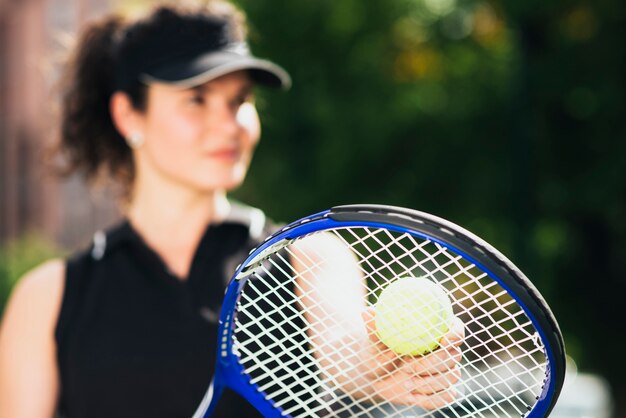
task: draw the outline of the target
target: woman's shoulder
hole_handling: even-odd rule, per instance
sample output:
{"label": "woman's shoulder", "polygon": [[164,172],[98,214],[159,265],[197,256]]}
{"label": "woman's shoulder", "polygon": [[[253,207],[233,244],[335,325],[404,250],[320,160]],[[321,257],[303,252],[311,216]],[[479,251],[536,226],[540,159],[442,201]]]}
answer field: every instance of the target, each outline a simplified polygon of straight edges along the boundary
{"label": "woman's shoulder", "polygon": [[59,311],[63,286],[64,262],[60,259],[54,259],[41,264],[23,276],[14,288],[0,325],[0,388],[2,388],[0,414],[4,416],[2,410],[13,417],[15,411],[29,411],[40,416],[51,416],[56,400],[58,375],[54,364],[55,350],[53,335],[54,324]]}
{"label": "woman's shoulder", "polygon": [[18,280],[12,290],[4,316],[9,318],[14,315],[23,315],[23,311],[27,310],[38,317],[46,317],[55,321],[59,314],[66,290],[68,271],[84,268],[93,260],[98,258],[101,254],[103,243],[112,235],[117,241],[117,236],[125,226],[126,222],[121,222],[105,231],[98,231],[88,246],[77,250],[65,258],[57,258],[46,261],[29,271]]}
{"label": "woman's shoulder", "polygon": [[63,259],[54,259],[43,263],[22,276],[14,287],[5,311],[3,323],[4,321],[9,328],[11,323],[20,323],[22,327],[28,327],[33,330],[40,327],[49,328],[54,322],[59,311],[64,287],[65,263]]}
{"label": "woman's shoulder", "polygon": [[13,297],[37,297],[41,296],[46,299],[50,299],[54,295],[58,293],[62,290],[65,271],[65,260],[58,258],[44,262],[28,272],[18,280],[13,291]]}

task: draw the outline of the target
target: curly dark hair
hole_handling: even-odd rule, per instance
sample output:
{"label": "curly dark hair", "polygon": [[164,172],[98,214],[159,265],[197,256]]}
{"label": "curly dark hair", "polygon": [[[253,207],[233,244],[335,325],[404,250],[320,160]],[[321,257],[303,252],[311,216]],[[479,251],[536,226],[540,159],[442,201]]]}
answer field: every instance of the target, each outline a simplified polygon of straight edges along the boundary
{"label": "curly dark hair", "polygon": [[[173,5],[161,5],[152,9],[145,17],[132,21],[118,15],[110,15],[88,25],[79,36],[77,44],[66,64],[60,85],[60,125],[59,138],[53,153],[60,156],[56,163],[57,172],[63,175],[81,173],[89,183],[103,179],[110,179],[122,186],[123,193],[128,198],[134,177],[134,164],[131,150],[122,136],[114,126],[109,109],[110,98],[116,90],[116,68],[120,68],[118,60],[133,55],[133,51],[139,51],[149,37],[160,36],[159,29],[165,22],[178,19],[187,24],[202,18],[222,19],[227,23],[234,39],[245,41],[247,30],[244,14],[231,4],[221,0],[211,0],[205,6],[185,7]],[[135,109],[144,111],[146,106],[147,86],[137,81],[123,88]]]}

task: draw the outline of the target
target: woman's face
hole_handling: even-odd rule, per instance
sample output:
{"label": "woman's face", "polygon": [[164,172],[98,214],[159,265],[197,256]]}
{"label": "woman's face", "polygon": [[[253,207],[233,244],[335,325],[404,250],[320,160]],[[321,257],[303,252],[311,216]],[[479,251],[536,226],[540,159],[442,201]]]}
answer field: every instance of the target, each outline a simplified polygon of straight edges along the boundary
{"label": "woman's face", "polygon": [[145,141],[136,154],[138,176],[144,175],[141,170],[149,171],[163,179],[202,192],[233,189],[241,184],[245,176],[255,147],[260,137],[260,124],[252,99],[252,83],[247,72],[241,71],[225,75],[200,86],[188,89],[182,89],[163,84],[149,85],[146,110],[142,117],[142,131]]}

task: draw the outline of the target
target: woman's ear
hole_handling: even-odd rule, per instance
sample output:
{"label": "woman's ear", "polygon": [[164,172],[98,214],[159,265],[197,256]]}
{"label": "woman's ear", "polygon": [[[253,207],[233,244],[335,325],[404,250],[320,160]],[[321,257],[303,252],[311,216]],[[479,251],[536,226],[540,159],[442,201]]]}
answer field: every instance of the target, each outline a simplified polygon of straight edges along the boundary
{"label": "woman's ear", "polygon": [[124,138],[128,138],[142,131],[142,116],[141,112],[133,107],[130,97],[124,92],[116,91],[111,97],[109,104],[110,112],[112,119],[114,125],[118,131]]}

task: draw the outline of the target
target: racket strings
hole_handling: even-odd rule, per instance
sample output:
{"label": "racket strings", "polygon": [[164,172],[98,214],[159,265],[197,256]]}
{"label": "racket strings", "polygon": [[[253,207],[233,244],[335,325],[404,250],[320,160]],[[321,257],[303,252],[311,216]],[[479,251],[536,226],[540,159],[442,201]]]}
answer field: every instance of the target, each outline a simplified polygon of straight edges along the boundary
{"label": "racket strings", "polygon": [[[540,387],[538,383],[543,381],[537,375],[545,369],[545,358],[543,347],[535,344],[537,336],[534,326],[512,298],[495,282],[491,281],[484,275],[468,275],[475,278],[475,282],[488,282],[471,292],[467,291],[468,286],[458,287],[464,296],[457,299],[458,316],[463,318],[466,328],[477,330],[466,336],[467,346],[464,352],[466,362],[464,366],[467,375],[463,380],[466,391],[472,393],[475,398],[483,397],[490,400],[487,404],[489,408],[503,403],[520,415],[526,414],[529,403],[529,392],[539,393]],[[535,387],[529,391],[529,387],[534,383]]]}
{"label": "racket strings", "polygon": [[[257,321],[262,321],[267,319],[277,312],[280,319],[274,322],[271,327],[266,328],[258,334],[254,334],[245,328],[241,329],[249,342],[257,342],[254,347],[262,347],[260,351],[247,349],[245,345],[236,345],[236,348],[248,356],[259,355],[269,358],[276,362],[280,359],[285,369],[290,370],[287,376],[292,378],[291,383],[277,388],[267,395],[275,399],[288,393],[290,397],[283,396],[281,401],[275,403],[279,408],[290,398],[305,395],[317,398],[317,387],[307,385],[306,389],[289,393],[292,389],[300,384],[295,374],[291,371],[294,363],[298,363],[301,358],[291,355],[286,351],[289,360],[276,354],[286,341],[294,336],[285,334],[283,327],[287,324],[298,319],[299,312],[290,307],[288,310],[292,316],[287,316],[280,308],[287,305],[287,301],[281,296],[278,301],[264,300],[272,307],[266,312],[255,312]],[[259,290],[257,281],[250,281],[250,292],[242,294],[239,304],[251,307],[257,307],[265,296],[264,292]],[[275,379],[267,379],[262,374],[260,378],[252,378],[251,383],[259,384],[259,380],[265,380],[267,384],[260,384],[259,390],[269,391]],[[247,369],[247,373],[254,374],[261,367],[265,373],[272,373],[263,362],[257,362]],[[262,269],[272,281],[269,286],[275,288],[285,287],[284,283],[275,278],[266,267]],[[274,338],[272,343],[263,345],[258,342],[272,333],[278,333],[280,338]],[[300,338],[305,339],[311,325],[299,328]],[[279,263],[271,263],[279,271],[284,272]],[[313,350],[300,353],[305,356],[313,356]],[[311,265],[308,270],[314,270],[319,266]],[[322,386],[330,382],[321,382],[318,386]],[[284,265],[286,261],[283,257],[282,264]],[[240,307],[239,312],[244,310]],[[297,274],[294,279],[298,278]]]}
{"label": "racket strings", "polygon": [[[254,289],[254,297],[243,294],[240,303],[246,303],[251,306],[258,306],[262,294],[257,289],[257,282],[250,282],[251,290]],[[275,399],[288,391],[292,388],[288,385],[266,395]],[[264,347],[264,351],[268,352],[270,356],[281,343],[281,341],[275,341],[274,343]],[[312,387],[307,391],[293,392],[289,398],[294,396],[299,397],[304,393],[308,395],[315,392],[316,387]],[[294,319],[296,318],[287,318],[281,314],[283,320],[275,324],[276,331],[282,333],[281,329],[284,324],[285,320]],[[328,378],[320,381],[318,386],[323,387],[332,386],[331,380],[332,376]],[[273,282],[270,286],[275,285],[277,288],[280,284],[276,278],[270,275],[268,270],[264,269],[264,271]],[[269,331],[267,330],[257,336],[253,336],[248,333],[247,337],[250,339],[257,338],[261,338]],[[284,404],[287,397],[283,397],[283,399],[275,403],[276,406],[280,407]],[[256,368],[258,368],[258,364],[250,367],[247,371],[254,374]],[[351,359],[345,358],[345,366],[350,367]],[[306,336],[309,326],[302,329],[302,334]],[[320,267],[312,264],[308,270],[313,270]],[[259,318],[266,318],[268,314],[261,314]],[[267,390],[267,386],[261,386],[260,390]],[[272,305],[273,310],[279,309],[277,305]],[[287,362],[285,366],[289,367],[291,362]],[[314,354],[311,350],[308,354],[312,356]],[[257,383],[256,379],[252,379],[252,383]],[[285,413],[291,413],[291,410],[286,410]],[[322,318],[314,318],[314,320],[322,320]],[[249,352],[246,354],[250,355],[254,353]],[[338,369],[343,368],[339,364]],[[338,412],[335,408],[335,413]],[[358,341],[354,340],[353,343]],[[296,279],[298,276],[294,276]],[[267,371],[267,368],[263,368]],[[272,382],[274,379],[270,379]]]}
{"label": "racket strings", "polygon": [[[458,261],[458,257],[457,257],[453,259],[452,260],[456,262],[457,259]],[[490,314],[488,312],[487,311],[486,315]],[[432,258],[434,257],[429,257]]]}
{"label": "racket strings", "polygon": [[[274,397],[280,396],[284,392],[288,391],[291,387],[287,386],[278,391],[268,394]],[[271,352],[276,349],[277,346],[280,345],[280,341],[279,341],[265,347],[267,351]],[[308,391],[303,391],[292,393],[297,397],[303,394],[303,393],[310,394],[317,388],[311,387]],[[328,379],[320,381],[318,386],[323,387],[332,384]],[[311,327],[310,325],[301,329],[301,335],[304,337]],[[259,297],[252,299],[248,299],[247,302],[251,304],[259,304]],[[318,265],[311,264],[309,268],[307,269],[309,272],[318,268]],[[276,323],[276,328],[279,332],[285,321],[281,321],[283,322]],[[273,282],[278,286],[277,280],[271,276],[269,276],[270,272],[267,270],[263,271],[268,274],[268,277],[272,277],[274,279]],[[346,367],[349,366],[349,359],[344,357],[344,362]],[[313,321],[322,321],[325,319],[320,317],[315,317]],[[286,401],[282,401],[276,402],[276,406],[281,406]],[[312,349],[308,353],[304,353],[312,357],[314,353]],[[248,369],[249,373],[254,371],[254,366]],[[296,317],[292,317],[290,318],[282,318],[288,320],[292,320]],[[300,276],[296,275],[295,274],[294,279],[296,279]],[[277,306],[273,306],[274,310],[279,308]],[[356,339],[350,342],[352,343],[357,342]],[[254,286],[254,282],[252,282],[250,286]],[[289,367],[289,363],[286,364],[286,366]],[[338,369],[342,368],[340,364]],[[304,274],[308,273],[304,270]],[[311,306],[308,307],[313,310]],[[265,389],[263,386],[261,389]],[[286,412],[292,412],[287,410]],[[282,261],[285,262],[284,258]]]}
{"label": "racket strings", "polygon": [[[369,235],[369,238],[374,238],[375,243],[380,247],[376,249],[368,246],[366,241],[357,236],[351,228],[346,231],[352,236],[357,238],[356,242],[360,245],[364,246],[370,257],[365,257],[363,253],[355,251],[364,263],[371,265],[368,259],[374,257],[380,260],[379,253],[384,252],[391,254],[389,251],[390,244],[385,245],[377,236],[379,234],[384,234],[391,244],[399,246],[403,251],[401,257],[396,257],[395,262],[404,266],[402,273],[404,275],[410,272],[411,268],[401,261],[404,257],[408,257],[412,259],[414,265],[419,263],[412,253],[405,248],[401,243],[401,237],[395,237],[386,230],[376,230],[375,233]],[[314,258],[310,257],[307,259],[317,268],[321,268],[320,264],[313,261],[316,259],[320,261],[321,257]],[[359,363],[352,363],[352,366],[358,368],[365,365],[365,360],[361,359]],[[369,381],[368,386],[377,381],[385,379],[388,376],[379,376],[378,378]],[[441,359],[438,364],[434,364],[435,367],[439,366],[444,363],[448,359]],[[298,258],[298,254],[290,253],[291,257]],[[316,320],[323,321],[323,318],[313,318]],[[341,239],[346,244],[350,244],[345,239]],[[425,254],[431,255],[422,249],[421,251]],[[317,350],[323,350],[323,347],[318,347]],[[427,244],[427,242],[419,244],[422,246]],[[349,324],[353,329],[355,324]],[[362,273],[367,274],[362,268]],[[351,357],[357,357],[356,353]],[[388,262],[383,264],[389,266]],[[418,247],[414,245],[414,250]],[[369,294],[374,294],[370,290]],[[360,342],[354,340],[350,342]],[[373,397],[370,401],[374,401]],[[355,249],[353,244],[352,249]],[[362,390],[363,388],[357,388]]]}
{"label": "racket strings", "polygon": [[[370,290],[371,295],[377,293],[381,290],[381,284],[386,284],[388,277],[396,277],[410,274],[415,266],[423,264],[414,255],[414,251],[421,251],[428,259],[435,256],[422,248],[431,242],[416,243],[412,250],[408,250],[401,242],[401,237],[394,236],[390,231],[383,229],[378,229],[360,237],[356,229],[347,229],[348,237],[344,234],[337,234],[341,241],[353,250],[361,261],[360,266],[365,278],[372,280],[380,285]],[[403,261],[407,258],[414,262],[408,265]],[[351,238],[357,241],[350,242]],[[393,248],[398,248],[394,253]]]}
{"label": "racket strings", "polygon": [[[445,262],[433,262],[440,254],[450,254],[440,245],[435,242],[436,252],[428,252],[425,248],[428,242],[424,241],[422,244],[414,247],[425,255],[425,261],[432,262],[437,266],[431,270],[431,274],[435,274],[439,271],[443,271],[453,263],[459,267],[459,271],[448,278],[447,281],[451,281],[458,275],[463,273],[467,274],[468,268],[460,265],[459,261],[462,257],[459,256],[447,257]],[[494,322],[492,327],[498,330],[494,331],[489,328],[484,329],[493,336],[483,341],[482,345],[487,347],[491,342],[501,346],[502,351],[510,349],[500,343],[497,335],[505,335],[508,331],[500,325],[515,317],[514,316]],[[490,311],[485,311],[482,304],[475,304],[483,313],[481,316],[473,318],[470,322],[479,321],[485,318],[489,318],[496,313],[497,310],[504,309],[507,305],[516,306],[515,301],[509,297],[509,300],[504,302],[498,301],[500,305],[494,304],[495,307]],[[474,300],[475,294],[483,294],[491,287],[498,286],[496,282],[489,282],[483,289],[479,288],[472,294],[466,294],[467,298]],[[508,295],[506,291],[501,290],[499,294],[494,294],[494,300],[500,296],[504,296]],[[398,239],[390,240],[391,245],[396,245],[401,241]],[[487,275],[483,273],[474,277],[478,280]],[[410,268],[403,264],[405,272],[410,271]],[[412,252],[410,252],[412,260],[416,260]],[[524,339],[519,339],[520,344],[526,342]],[[507,368],[510,374],[513,375],[511,368]],[[372,251],[372,254],[378,254],[380,251]],[[523,311],[518,311],[517,314],[522,315]],[[389,231],[383,230],[383,232],[389,234]],[[516,358],[512,362],[519,362]],[[400,244],[403,250],[407,249]],[[380,244],[380,239],[375,241]],[[442,280],[443,285],[446,280]],[[496,349],[495,354],[499,353]],[[518,327],[517,329],[525,330]],[[538,367],[542,366],[538,363]],[[401,261],[401,258],[396,259]]]}
{"label": "racket strings", "polygon": [[[466,331],[462,361],[459,367],[462,374],[461,383],[454,385],[450,379],[448,391],[458,391],[457,399],[446,408],[432,412],[394,403],[392,398],[385,401],[371,394],[371,385],[389,379],[390,375],[381,374],[372,379],[362,379],[351,382],[354,392],[366,394],[356,399],[341,392],[339,383],[353,371],[367,368],[366,358],[358,350],[346,349],[362,343],[358,336],[347,334],[341,345],[336,341],[314,344],[309,334],[319,324],[340,329],[364,327],[334,318],[332,312],[325,309],[323,301],[316,302],[314,291],[307,292],[301,282],[310,276],[332,268],[332,262],[316,262],[320,257],[307,257],[287,249],[270,257],[245,285],[238,304],[235,325],[234,345],[245,371],[264,393],[285,415],[306,417],[329,416],[361,416],[365,417],[406,416],[499,416],[515,413],[523,416],[540,390],[546,363],[542,345],[531,322],[504,289],[473,264],[435,242],[382,229],[346,228],[334,232],[341,242],[350,247],[359,261],[359,268],[368,285],[364,292],[369,303],[373,303],[382,289],[391,281],[404,276],[425,276],[444,287],[453,302],[455,315],[463,321]],[[338,359],[334,367],[324,370],[316,357],[321,350]],[[288,259],[296,257],[305,270],[295,271]],[[398,383],[397,392],[399,397],[407,390]],[[388,348],[379,354],[389,355]],[[394,361],[406,362],[401,356]],[[439,365],[444,364],[446,359],[442,358]]]}

